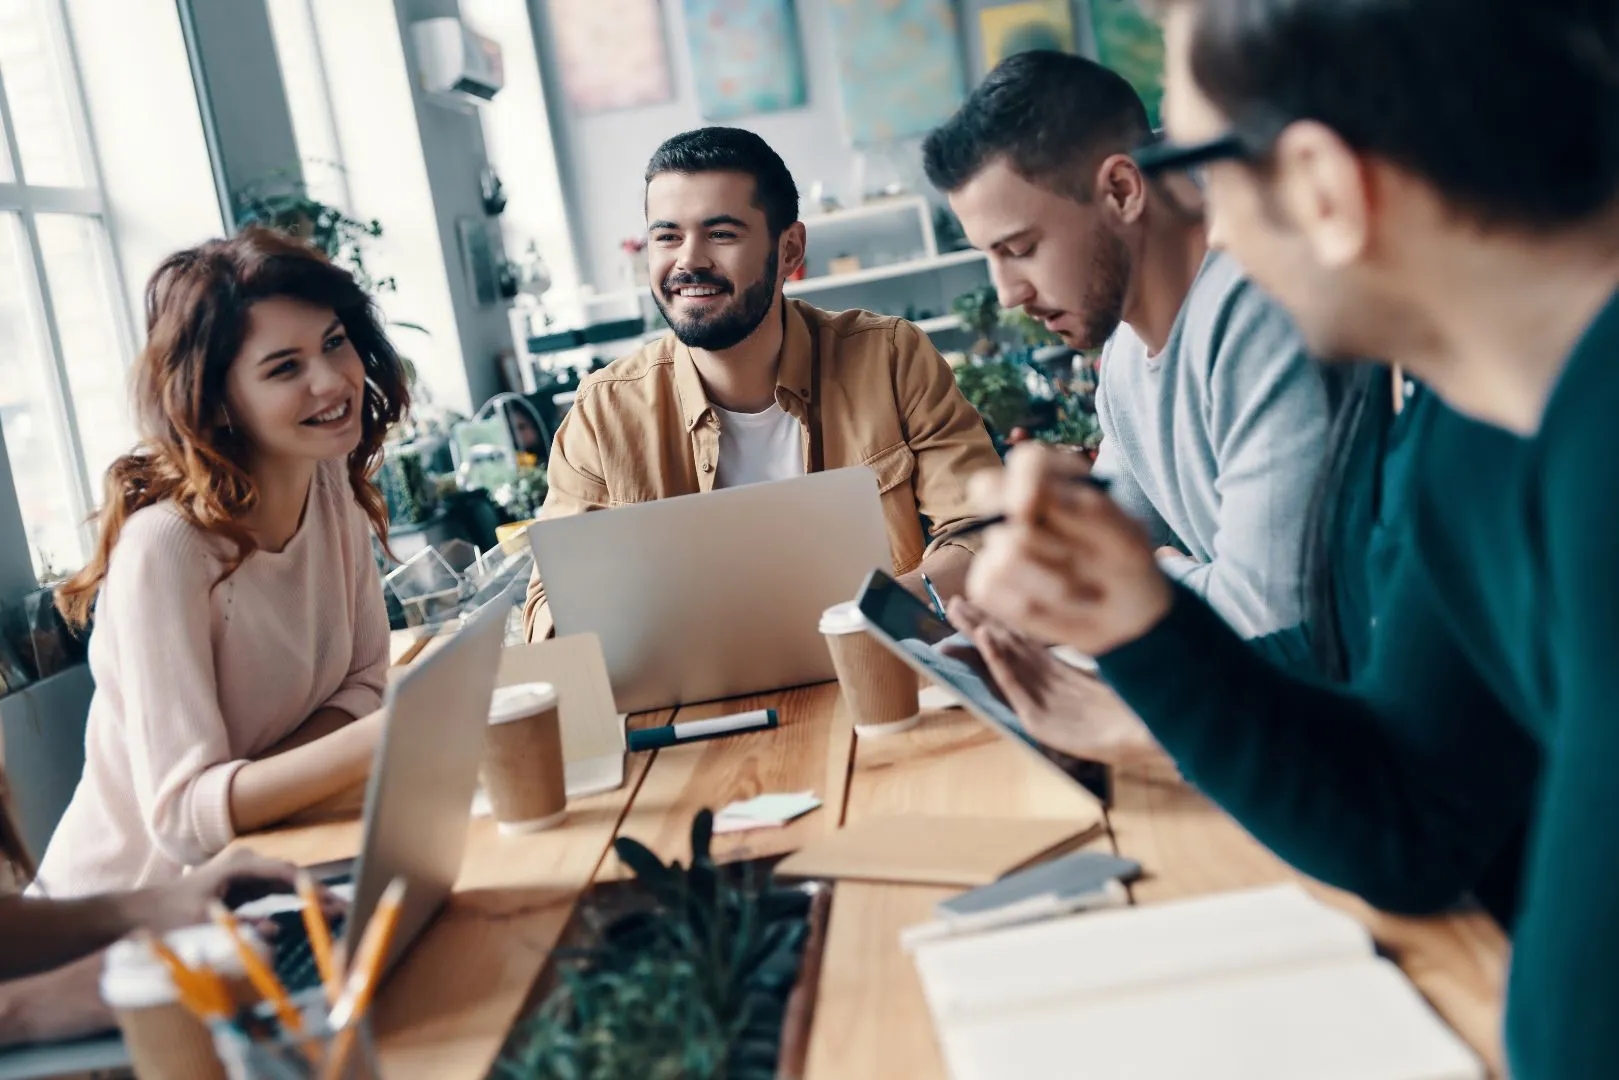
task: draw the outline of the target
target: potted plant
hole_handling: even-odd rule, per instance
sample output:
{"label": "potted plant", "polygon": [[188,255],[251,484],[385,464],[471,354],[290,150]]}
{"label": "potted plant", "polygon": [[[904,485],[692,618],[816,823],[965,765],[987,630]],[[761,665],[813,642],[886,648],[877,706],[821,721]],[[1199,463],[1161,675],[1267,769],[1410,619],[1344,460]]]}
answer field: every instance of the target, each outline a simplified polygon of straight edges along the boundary
{"label": "potted plant", "polygon": [[641,844],[623,837],[614,842],[618,855],[636,875],[635,883],[597,886],[583,901],[568,934],[582,943],[559,950],[549,989],[537,1009],[515,1029],[492,1074],[505,1080],[563,1077],[579,1080],[772,1080],[793,1068],[780,1069],[784,1046],[801,1046],[814,996],[812,981],[829,895],[823,887],[783,887],[757,866],[717,867],[710,856],[713,816],[705,808],[693,820],[691,865],[665,864]]}
{"label": "potted plant", "polygon": [[951,310],[960,320],[963,330],[974,336],[974,343],[971,351],[975,357],[984,358],[995,356],[1000,347],[994,336],[999,323],[1000,310],[994,286],[986,285],[957,296],[951,304]]}
{"label": "potted plant", "polygon": [[1007,442],[1015,442],[1014,434],[1024,426],[1029,417],[1033,401],[1028,385],[1028,369],[1010,359],[990,359],[974,364],[963,364],[955,369],[955,378],[963,394],[985,420],[994,435]]}
{"label": "potted plant", "polygon": [[285,172],[279,172],[250,183],[235,193],[235,223],[238,228],[257,223],[309,241],[335,263],[347,269],[367,294],[395,291],[397,282],[391,277],[375,278],[365,264],[366,246],[383,235],[381,223],[374,219],[367,221],[351,217],[342,210],[313,197],[302,180],[290,180]]}

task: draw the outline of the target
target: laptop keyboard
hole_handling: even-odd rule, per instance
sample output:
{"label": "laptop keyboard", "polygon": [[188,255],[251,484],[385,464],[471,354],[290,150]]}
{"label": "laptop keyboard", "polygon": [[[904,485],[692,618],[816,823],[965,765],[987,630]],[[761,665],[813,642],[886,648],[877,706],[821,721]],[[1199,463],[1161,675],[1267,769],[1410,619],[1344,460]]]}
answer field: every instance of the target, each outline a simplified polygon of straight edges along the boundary
{"label": "laptop keyboard", "polygon": [[[301,911],[287,911],[268,916],[276,927],[273,948],[274,972],[290,995],[318,988],[321,984],[320,974]],[[344,921],[343,916],[335,916],[329,922],[334,943],[341,940]]]}

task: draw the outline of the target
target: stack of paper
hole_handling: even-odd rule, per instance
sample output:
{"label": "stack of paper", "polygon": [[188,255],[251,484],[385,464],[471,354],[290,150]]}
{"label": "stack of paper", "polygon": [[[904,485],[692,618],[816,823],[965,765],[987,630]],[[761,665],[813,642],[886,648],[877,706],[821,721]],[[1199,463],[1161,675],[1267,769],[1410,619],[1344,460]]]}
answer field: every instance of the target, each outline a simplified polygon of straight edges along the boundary
{"label": "stack of paper", "polygon": [[1074,1076],[1228,1080],[1481,1080],[1484,1070],[1474,1055],[1438,1018],[1396,967],[1376,956],[1369,936],[1357,922],[1291,885],[1174,903],[1096,913],[921,944],[914,955],[951,1075],[959,1080],[1068,1078]]}
{"label": "stack of paper", "polygon": [[733,802],[721,809],[714,819],[714,833],[720,834],[783,826],[789,822],[820,807],[822,801],[812,792],[778,794],[763,794],[747,800]]}

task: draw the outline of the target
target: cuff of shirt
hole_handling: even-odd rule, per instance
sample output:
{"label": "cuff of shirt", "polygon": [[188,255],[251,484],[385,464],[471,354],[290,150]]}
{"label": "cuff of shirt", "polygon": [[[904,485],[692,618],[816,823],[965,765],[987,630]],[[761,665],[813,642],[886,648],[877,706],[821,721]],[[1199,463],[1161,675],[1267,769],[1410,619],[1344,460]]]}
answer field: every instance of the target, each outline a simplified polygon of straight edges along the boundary
{"label": "cuff of shirt", "polygon": [[[236,774],[248,762],[239,760],[212,767],[200,774],[193,782],[190,794],[192,827],[201,855],[206,859],[223,850],[236,836],[230,810],[230,788]],[[187,859],[179,861],[193,862],[198,860]]]}
{"label": "cuff of shirt", "polygon": [[1157,560],[1160,569],[1174,581],[1183,582],[1200,567],[1206,565],[1188,556],[1177,554],[1175,555],[1160,555]]}

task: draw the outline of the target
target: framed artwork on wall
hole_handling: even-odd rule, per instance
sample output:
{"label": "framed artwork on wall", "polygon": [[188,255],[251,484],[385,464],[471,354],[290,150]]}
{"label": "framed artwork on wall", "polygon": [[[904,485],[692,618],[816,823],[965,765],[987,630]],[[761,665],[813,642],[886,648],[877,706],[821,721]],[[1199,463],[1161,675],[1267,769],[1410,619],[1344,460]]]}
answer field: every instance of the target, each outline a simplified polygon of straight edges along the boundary
{"label": "framed artwork on wall", "polygon": [[686,31],[701,114],[705,121],[726,121],[737,117],[801,107],[807,102],[804,68],[794,0],[685,0]]}
{"label": "framed artwork on wall", "polygon": [[953,0],[828,0],[846,134],[855,147],[879,145],[922,135],[950,117],[965,98],[965,80],[962,45]]}
{"label": "framed artwork on wall", "polygon": [[671,101],[674,95],[665,34],[659,0],[548,0],[549,21],[564,90],[572,111],[586,115]]}
{"label": "framed artwork on wall", "polygon": [[1099,62],[1116,71],[1131,83],[1146,104],[1150,122],[1157,127],[1163,90],[1164,49],[1161,31],[1133,0],[1089,0]]}
{"label": "framed artwork on wall", "polygon": [[1071,53],[1075,51],[1075,30],[1070,0],[1024,0],[980,9],[978,16],[985,72],[992,70],[1006,57],[1019,52],[1035,50],[1051,50]]}

